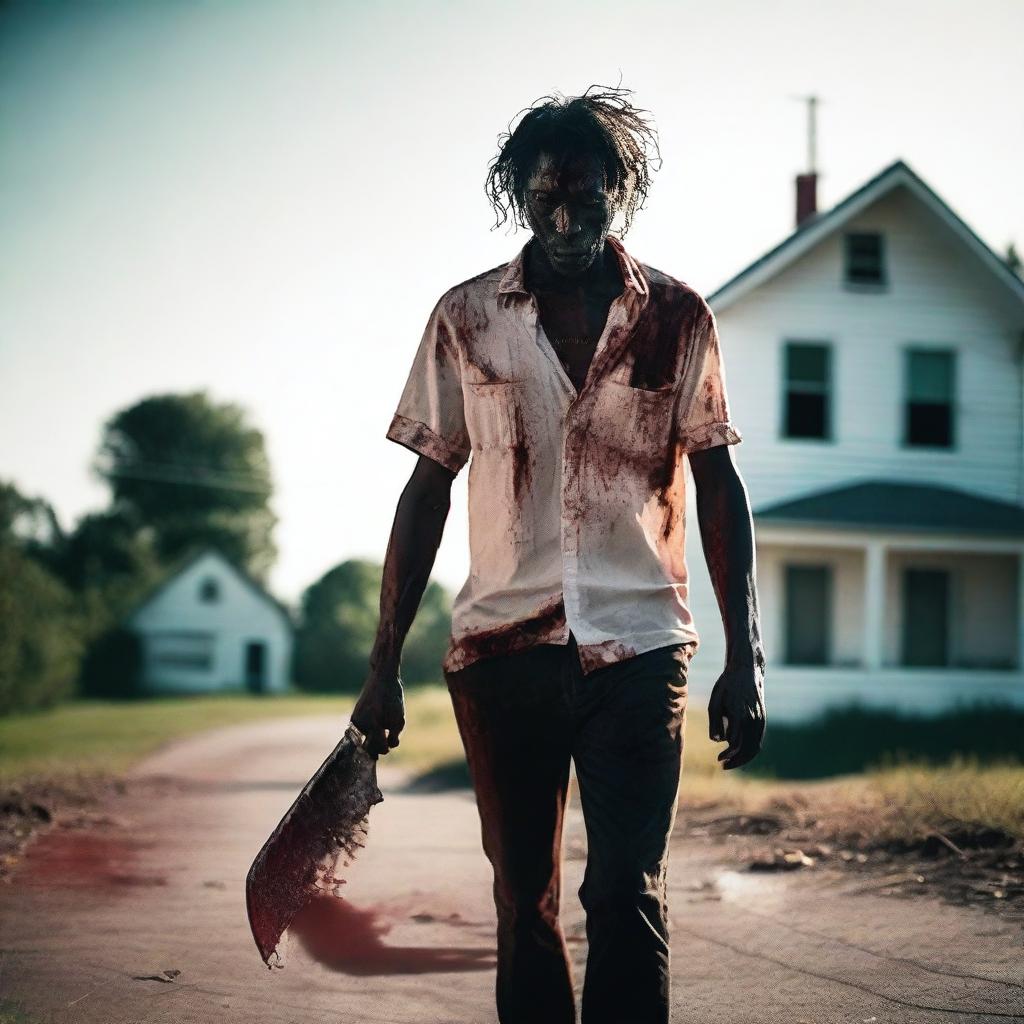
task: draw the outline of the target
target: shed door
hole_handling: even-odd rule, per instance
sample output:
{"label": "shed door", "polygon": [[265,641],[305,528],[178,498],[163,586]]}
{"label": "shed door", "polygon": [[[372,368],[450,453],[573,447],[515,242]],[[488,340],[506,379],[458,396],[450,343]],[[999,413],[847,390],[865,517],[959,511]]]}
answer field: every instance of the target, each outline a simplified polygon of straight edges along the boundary
{"label": "shed door", "polygon": [[246,687],[250,691],[256,693],[264,693],[267,687],[266,672],[266,644],[261,641],[247,642],[245,660]]}

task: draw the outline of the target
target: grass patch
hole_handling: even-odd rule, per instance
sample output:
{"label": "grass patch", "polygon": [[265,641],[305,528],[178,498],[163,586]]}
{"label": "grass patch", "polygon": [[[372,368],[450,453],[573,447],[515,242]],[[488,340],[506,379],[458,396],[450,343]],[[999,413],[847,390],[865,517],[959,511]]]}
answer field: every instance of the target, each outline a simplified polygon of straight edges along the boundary
{"label": "grass patch", "polygon": [[[980,709],[928,719],[856,709],[830,712],[815,722],[799,727],[768,722],[764,749],[748,767],[724,773],[716,759],[726,745],[709,741],[706,707],[695,701],[688,707],[681,795],[682,807],[714,804],[756,813],[782,801],[823,818],[831,816],[896,838],[916,836],[923,829],[959,824],[992,828],[1024,839],[1024,774],[1019,736],[1024,735],[1024,714],[1008,709]],[[121,703],[79,701],[49,711],[0,719],[0,784],[12,785],[26,778],[71,779],[85,775],[110,778],[173,739],[221,726],[284,717],[319,715],[337,716],[340,734],[355,699],[353,695],[294,695],[275,697],[233,695],[160,699]],[[447,689],[442,684],[406,688],[407,724],[399,744],[383,760],[420,776],[427,788],[468,785],[468,772]]]}
{"label": "grass patch", "polygon": [[682,805],[717,804],[750,814],[793,808],[841,833],[846,828],[886,839],[913,841],[935,828],[993,829],[1024,840],[1024,745],[1024,712],[1008,708],[973,709],[927,718],[854,708],[830,711],[812,722],[800,725],[774,724],[769,716],[762,752],[744,768],[723,773],[716,759],[725,746],[709,741],[706,707],[689,707],[681,795]]}
{"label": "grass patch", "polygon": [[[241,694],[220,696],[172,697],[126,702],[75,701],[44,712],[15,715],[0,719],[0,784],[12,784],[24,778],[44,776],[50,779],[117,774],[172,740],[222,726],[285,717],[326,715],[338,717],[340,734],[355,701],[354,695],[293,695],[261,697]],[[408,725],[400,746],[386,756],[416,768],[462,752],[447,693],[442,686],[407,689]]]}

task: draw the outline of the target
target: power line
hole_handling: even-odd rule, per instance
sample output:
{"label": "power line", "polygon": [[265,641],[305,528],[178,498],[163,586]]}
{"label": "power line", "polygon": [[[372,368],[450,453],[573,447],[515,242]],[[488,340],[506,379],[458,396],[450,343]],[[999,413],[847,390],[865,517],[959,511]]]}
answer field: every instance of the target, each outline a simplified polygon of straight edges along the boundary
{"label": "power line", "polygon": [[251,493],[265,494],[272,490],[272,482],[269,476],[263,477],[241,471],[234,471],[199,465],[152,462],[133,462],[126,464],[118,464],[111,467],[97,466],[97,470],[106,478],[144,480],[182,486],[202,487]]}

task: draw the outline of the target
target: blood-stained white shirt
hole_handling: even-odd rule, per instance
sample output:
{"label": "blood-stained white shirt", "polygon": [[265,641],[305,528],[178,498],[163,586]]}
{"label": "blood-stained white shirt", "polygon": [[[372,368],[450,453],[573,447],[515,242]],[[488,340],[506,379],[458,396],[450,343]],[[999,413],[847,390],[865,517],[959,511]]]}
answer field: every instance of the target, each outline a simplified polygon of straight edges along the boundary
{"label": "blood-stained white shirt", "polygon": [[625,287],[613,303],[582,389],[578,394],[545,334],[524,277],[526,246],[509,262],[447,290],[431,313],[386,437],[457,472],[468,462],[470,573],[454,602],[451,638],[442,668],[453,672],[485,657],[523,650],[538,644],[567,644],[573,633],[584,673],[666,645],[700,641],[688,603],[688,577],[685,557],[686,453],[743,440],[730,418],[721,346],[714,315],[704,299],[688,285],[631,258],[617,238],[606,238],[619,260]]}

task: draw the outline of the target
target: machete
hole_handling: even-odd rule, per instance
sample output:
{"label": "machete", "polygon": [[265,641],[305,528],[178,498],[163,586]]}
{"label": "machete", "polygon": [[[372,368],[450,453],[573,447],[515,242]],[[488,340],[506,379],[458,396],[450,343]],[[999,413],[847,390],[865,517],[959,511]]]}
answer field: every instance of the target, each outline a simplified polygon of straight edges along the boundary
{"label": "machete", "polygon": [[269,968],[285,966],[278,949],[282,937],[296,916],[312,897],[325,892],[338,897],[345,880],[338,874],[341,868],[350,866],[357,852],[366,845],[370,808],[384,799],[377,785],[376,758],[366,750],[364,734],[351,722],[336,747],[306,784],[254,859],[246,877],[246,903],[251,930],[261,957]]}

